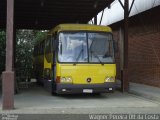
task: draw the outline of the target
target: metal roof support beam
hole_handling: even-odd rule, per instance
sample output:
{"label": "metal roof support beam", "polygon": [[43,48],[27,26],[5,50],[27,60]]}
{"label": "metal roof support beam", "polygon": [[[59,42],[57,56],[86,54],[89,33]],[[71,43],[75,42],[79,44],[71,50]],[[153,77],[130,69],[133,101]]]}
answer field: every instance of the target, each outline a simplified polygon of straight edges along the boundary
{"label": "metal roof support beam", "polygon": [[13,41],[14,37],[13,33],[14,35],[14,26],[13,28],[14,22],[14,0],[7,0],[7,25],[6,29],[7,27],[6,38],[6,63],[5,70],[2,74],[2,97],[3,95],[2,100],[2,109],[5,110],[9,110],[14,109],[14,79],[13,62],[13,46],[14,42]]}
{"label": "metal roof support beam", "polygon": [[122,0],[118,0],[122,8],[124,9],[124,6],[122,2],[120,1]]}
{"label": "metal roof support beam", "polygon": [[101,25],[101,24],[103,17],[104,11],[103,9],[102,13],[99,25]]}
{"label": "metal roof support beam", "polygon": [[97,25],[97,14],[94,18],[94,24]]}
{"label": "metal roof support beam", "polygon": [[91,23],[94,24],[93,20],[91,20]]}
{"label": "metal roof support beam", "polygon": [[128,14],[128,16],[129,16],[132,9],[133,5],[135,1],[136,0],[133,0],[130,7]]}
{"label": "metal roof support beam", "polygon": [[[136,0],[133,0],[129,9],[128,16],[129,16],[132,9],[133,5],[135,1]],[[123,9],[125,9],[125,5],[122,5],[124,4],[120,1],[122,0],[118,0]],[[129,5],[128,6],[129,8]]]}

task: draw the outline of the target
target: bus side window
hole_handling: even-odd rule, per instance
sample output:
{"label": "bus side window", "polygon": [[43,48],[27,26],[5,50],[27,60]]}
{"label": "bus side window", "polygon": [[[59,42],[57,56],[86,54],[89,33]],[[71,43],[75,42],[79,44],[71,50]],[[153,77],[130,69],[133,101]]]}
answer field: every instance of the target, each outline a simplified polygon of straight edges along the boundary
{"label": "bus side window", "polygon": [[57,38],[57,32],[56,32],[53,34],[52,35],[51,39],[52,43],[51,41],[52,47],[52,51],[56,51],[58,47],[57,43],[58,45],[57,41],[58,43]]}
{"label": "bus side window", "polygon": [[41,53],[43,56],[44,50],[44,40],[42,43]]}
{"label": "bus side window", "polygon": [[51,40],[49,39],[46,40],[45,49],[45,53],[50,53],[51,51]]}
{"label": "bus side window", "polygon": [[40,45],[38,45],[37,48],[37,55],[39,55],[40,47]]}
{"label": "bus side window", "polygon": [[53,35],[50,40],[51,42],[50,41],[51,45],[50,44],[51,48],[52,53],[55,49],[55,44],[54,46],[55,42],[54,37]]}
{"label": "bus side window", "polygon": [[58,43],[57,32],[56,32],[52,35],[52,39],[53,43],[52,41],[53,49],[55,52],[58,48]]}

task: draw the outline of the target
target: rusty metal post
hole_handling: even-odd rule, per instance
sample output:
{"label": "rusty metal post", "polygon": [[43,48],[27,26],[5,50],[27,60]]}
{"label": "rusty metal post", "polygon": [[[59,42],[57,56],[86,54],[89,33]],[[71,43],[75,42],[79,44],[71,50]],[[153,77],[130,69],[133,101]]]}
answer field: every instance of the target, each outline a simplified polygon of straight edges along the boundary
{"label": "rusty metal post", "polygon": [[129,0],[125,0],[124,5],[124,45],[123,49],[124,53],[124,59],[123,70],[121,74],[122,79],[121,86],[123,92],[127,92],[129,90],[129,86],[128,73],[128,24],[129,10]]}
{"label": "rusty metal post", "polygon": [[13,35],[14,31],[13,27],[14,19],[14,0],[7,0],[7,25],[6,29],[7,27],[6,38],[6,65],[5,70],[2,74],[2,104],[3,104],[2,106],[3,110],[9,110],[14,109],[14,79],[13,62]]}

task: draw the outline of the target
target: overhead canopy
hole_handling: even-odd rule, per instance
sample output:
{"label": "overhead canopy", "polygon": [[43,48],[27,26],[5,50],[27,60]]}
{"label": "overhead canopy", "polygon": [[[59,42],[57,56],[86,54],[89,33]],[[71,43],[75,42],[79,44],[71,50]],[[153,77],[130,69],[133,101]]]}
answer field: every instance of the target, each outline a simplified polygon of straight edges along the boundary
{"label": "overhead canopy", "polygon": [[[55,26],[61,23],[86,23],[93,17],[102,10],[106,7],[110,5],[114,0],[15,0],[15,11],[14,13],[15,19],[14,23],[16,28],[27,29],[50,29]],[[0,0],[0,26],[1,28],[6,26],[6,1],[8,0]]]}

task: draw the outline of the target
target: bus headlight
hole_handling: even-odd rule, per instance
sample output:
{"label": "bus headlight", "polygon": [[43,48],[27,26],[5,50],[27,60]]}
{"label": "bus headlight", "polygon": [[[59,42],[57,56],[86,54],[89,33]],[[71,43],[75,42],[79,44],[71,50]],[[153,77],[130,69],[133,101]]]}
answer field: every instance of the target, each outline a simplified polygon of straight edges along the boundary
{"label": "bus headlight", "polygon": [[105,82],[115,82],[115,77],[111,76],[112,77],[106,77]]}
{"label": "bus headlight", "polygon": [[70,77],[61,77],[60,82],[63,83],[72,83],[72,78]]}
{"label": "bus headlight", "polygon": [[65,77],[61,77],[60,80],[60,82],[65,82],[66,80],[66,78]]}
{"label": "bus headlight", "polygon": [[72,78],[71,77],[67,77],[69,78],[66,78],[67,83],[68,82],[72,82]]}

